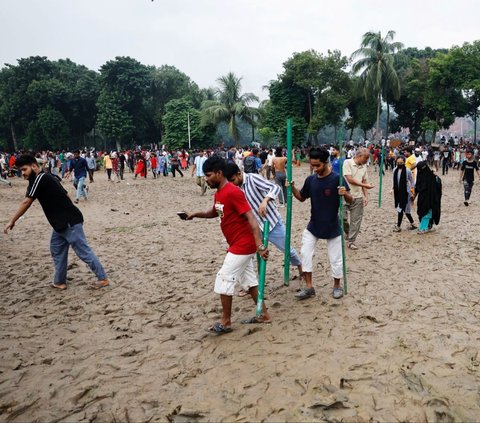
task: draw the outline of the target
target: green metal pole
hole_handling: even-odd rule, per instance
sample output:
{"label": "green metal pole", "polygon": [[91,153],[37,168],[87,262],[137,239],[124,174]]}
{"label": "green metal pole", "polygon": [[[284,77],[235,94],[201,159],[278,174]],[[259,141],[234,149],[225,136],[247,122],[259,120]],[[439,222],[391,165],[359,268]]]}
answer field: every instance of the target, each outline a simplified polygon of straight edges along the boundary
{"label": "green metal pole", "polygon": [[[344,285],[344,292],[345,296],[348,292],[347,275],[346,259],[345,248],[344,229],[343,212],[343,196],[339,196],[339,217],[341,233],[341,239],[342,261],[342,265]],[[340,171],[339,186],[342,187],[343,185],[343,133],[340,127],[339,136],[339,143],[340,163],[339,167]]]}
{"label": "green metal pole", "polygon": [[285,241],[284,264],[284,285],[288,287],[290,276],[290,257],[291,235],[292,206],[292,186],[291,188],[292,176],[292,120],[290,117],[287,121],[287,179],[288,183],[287,190],[287,198],[283,200],[286,202],[286,236]]}
{"label": "green metal pole", "polygon": [[383,145],[382,144],[381,157],[379,173],[379,186],[378,203],[378,207],[381,208],[382,202],[382,186],[383,176],[384,156],[385,150]]}
{"label": "green metal pole", "polygon": [[[258,255],[259,259],[259,278],[258,295],[256,309],[256,316],[260,318],[263,314],[264,294],[266,271],[266,262],[263,258]],[[269,226],[269,222],[266,220],[264,220],[263,225],[263,240],[262,242],[264,246],[268,246]]]}

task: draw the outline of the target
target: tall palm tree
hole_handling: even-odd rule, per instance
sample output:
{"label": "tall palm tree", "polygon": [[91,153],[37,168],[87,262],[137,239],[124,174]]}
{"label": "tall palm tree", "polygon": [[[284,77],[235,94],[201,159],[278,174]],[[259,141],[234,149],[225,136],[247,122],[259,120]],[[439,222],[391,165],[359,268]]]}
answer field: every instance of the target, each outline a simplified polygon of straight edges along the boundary
{"label": "tall palm tree", "polygon": [[352,66],[352,71],[360,76],[360,85],[364,93],[365,97],[372,95],[377,99],[377,105],[376,138],[378,139],[380,133],[379,129],[382,94],[391,93],[395,99],[400,96],[400,82],[394,66],[394,61],[395,55],[399,50],[403,48],[403,44],[398,42],[392,42],[396,32],[390,30],[383,39],[380,32],[368,32],[363,35],[360,49],[356,50],[351,56],[352,60],[359,58]]}
{"label": "tall palm tree", "polygon": [[237,147],[239,147],[240,141],[240,136],[237,125],[237,118],[238,118],[254,126],[255,117],[258,113],[257,109],[249,106],[252,102],[260,100],[253,93],[247,93],[241,94],[241,82],[242,78],[238,78],[231,72],[217,79],[218,87],[215,91],[216,100],[207,100],[202,103],[203,115],[203,123],[211,122],[215,124],[223,122],[227,123],[231,137],[233,138]]}

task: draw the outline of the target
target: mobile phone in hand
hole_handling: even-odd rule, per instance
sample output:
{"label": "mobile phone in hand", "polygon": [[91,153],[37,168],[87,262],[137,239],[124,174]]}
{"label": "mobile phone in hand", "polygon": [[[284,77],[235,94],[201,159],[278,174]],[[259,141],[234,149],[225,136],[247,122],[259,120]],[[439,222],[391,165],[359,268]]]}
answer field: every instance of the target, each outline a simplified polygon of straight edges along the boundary
{"label": "mobile phone in hand", "polygon": [[185,212],[177,212],[177,214],[182,220],[186,220],[188,216],[189,215]]}

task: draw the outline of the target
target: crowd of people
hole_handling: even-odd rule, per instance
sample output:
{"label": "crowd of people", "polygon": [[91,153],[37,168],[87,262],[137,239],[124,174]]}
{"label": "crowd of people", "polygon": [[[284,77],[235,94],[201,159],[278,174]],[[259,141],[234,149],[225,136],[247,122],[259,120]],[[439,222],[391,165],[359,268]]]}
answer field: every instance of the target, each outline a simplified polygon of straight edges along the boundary
{"label": "crowd of people", "polygon": [[[237,283],[256,303],[258,294],[255,255],[268,259],[268,246],[262,243],[265,220],[269,223],[268,241],[283,252],[285,248],[286,230],[279,209],[286,204],[287,185],[291,184],[293,197],[300,202],[310,200],[310,220],[303,234],[300,254],[291,247],[290,263],[297,268],[306,286],[296,293],[296,298],[303,300],[315,296],[312,273],[315,247],[319,240],[325,240],[333,279],[332,297],[339,300],[344,294],[340,283],[343,276],[342,235],[349,249],[356,250],[364,211],[369,202],[369,191],[375,186],[370,180],[369,167],[382,172],[392,170],[392,190],[397,217],[393,231],[400,232],[404,215],[408,218],[409,228],[423,234],[431,231],[434,224],[439,224],[441,213],[442,181],[437,173],[441,165],[442,173],[447,173],[450,168],[459,169],[459,179],[464,185],[465,206],[469,205],[475,174],[480,177],[478,147],[463,143],[453,148],[446,142],[439,146],[389,146],[387,141],[376,145],[346,145],[342,152],[336,145],[311,148],[308,153],[309,174],[300,189],[287,175],[286,149],[281,147],[274,149],[258,148],[197,150],[192,152],[146,149],[135,151],[107,152],[77,151],[71,152],[2,155],[0,162],[2,169],[2,180],[7,182],[19,172],[29,183],[26,197],[4,228],[5,233],[14,228],[16,222],[28,209],[34,200],[38,199],[52,228],[51,251],[56,271],[52,287],[66,289],[66,270],[69,245],[97,276],[96,289],[110,285],[107,276],[99,260],[88,245],[82,228],[83,216],[74,204],[89,197],[86,182],[93,183],[96,170],[103,169],[108,181],[122,181],[127,168],[134,178],[146,178],[149,172],[155,178],[180,175],[191,168],[191,174],[204,196],[208,187],[215,190],[213,206],[205,211],[186,212],[184,217],[188,220],[195,218],[220,218],[222,231],[229,246],[227,256],[216,278],[214,291],[220,295],[223,313],[220,320],[208,328],[211,332],[221,334],[231,332],[232,299]],[[265,305],[262,315],[247,319],[242,323],[270,323],[271,318]],[[71,201],[61,183],[64,178],[72,180],[76,190],[75,199]],[[292,162],[299,166],[306,152],[296,148],[292,153]],[[416,202],[419,225],[417,227],[411,211]],[[340,199],[344,200],[343,216],[339,216]]]}

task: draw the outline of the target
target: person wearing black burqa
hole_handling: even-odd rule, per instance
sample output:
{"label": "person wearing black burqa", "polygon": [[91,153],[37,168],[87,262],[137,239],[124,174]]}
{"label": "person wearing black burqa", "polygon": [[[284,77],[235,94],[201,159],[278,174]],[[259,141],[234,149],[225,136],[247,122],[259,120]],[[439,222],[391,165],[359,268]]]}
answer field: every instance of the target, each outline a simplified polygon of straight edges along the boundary
{"label": "person wearing black burqa", "polygon": [[420,222],[420,226],[418,230],[418,234],[423,234],[431,230],[433,226],[433,224],[438,225],[440,220],[441,210],[441,205],[442,187],[440,178],[434,174],[432,170],[428,166],[427,162],[423,161],[417,164],[417,178],[415,188],[415,195],[418,196],[417,205],[417,212]]}
{"label": "person wearing black burqa", "polygon": [[396,166],[393,173],[393,190],[395,207],[398,214],[397,219],[397,224],[394,229],[394,232],[400,232],[404,213],[410,223],[409,230],[417,229],[417,225],[414,225],[414,220],[411,214],[411,202],[413,195],[413,191],[415,183],[411,170],[405,167],[405,159],[403,156],[399,156],[396,161]]}

